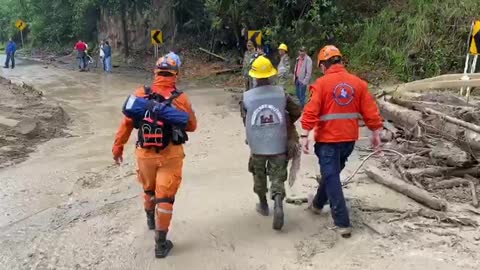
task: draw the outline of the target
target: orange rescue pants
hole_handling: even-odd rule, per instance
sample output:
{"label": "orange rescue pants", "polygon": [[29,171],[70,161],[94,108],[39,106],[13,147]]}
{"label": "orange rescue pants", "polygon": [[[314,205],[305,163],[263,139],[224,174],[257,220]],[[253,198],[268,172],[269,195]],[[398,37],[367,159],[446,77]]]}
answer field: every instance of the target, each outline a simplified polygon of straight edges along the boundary
{"label": "orange rescue pants", "polygon": [[156,226],[156,230],[161,231],[168,231],[172,216],[174,199],[182,179],[182,175],[183,157],[178,157],[166,158],[162,156],[155,157],[149,157],[145,158],[141,157],[137,157],[137,165],[138,181],[142,184],[145,193],[144,200],[144,204],[145,210],[151,210],[155,209]]}

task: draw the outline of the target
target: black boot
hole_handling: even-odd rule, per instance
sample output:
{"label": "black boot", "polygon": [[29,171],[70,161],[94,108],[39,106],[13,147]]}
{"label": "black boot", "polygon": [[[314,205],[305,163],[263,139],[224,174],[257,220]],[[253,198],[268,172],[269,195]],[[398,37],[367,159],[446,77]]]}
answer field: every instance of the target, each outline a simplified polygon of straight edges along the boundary
{"label": "black boot", "polygon": [[274,198],[274,210],[273,225],[273,229],[276,230],[281,230],[284,224],[284,220],[283,203],[283,196],[280,194],[275,194],[273,200]]}
{"label": "black boot", "polygon": [[155,210],[145,210],[147,219],[147,225],[150,231],[155,229]]}
{"label": "black boot", "polygon": [[167,232],[165,231],[155,231],[155,257],[158,258],[165,258],[173,247],[173,243],[169,240],[166,239]]}
{"label": "black boot", "polygon": [[263,216],[268,216],[269,214],[269,208],[267,200],[266,195],[259,195],[259,202],[256,206],[256,211]]}

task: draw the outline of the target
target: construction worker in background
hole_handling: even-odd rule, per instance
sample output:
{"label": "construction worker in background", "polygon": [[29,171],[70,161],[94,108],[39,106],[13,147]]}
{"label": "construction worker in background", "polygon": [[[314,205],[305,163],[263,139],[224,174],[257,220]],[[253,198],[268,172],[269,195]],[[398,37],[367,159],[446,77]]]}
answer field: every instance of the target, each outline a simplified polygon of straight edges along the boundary
{"label": "construction worker in background", "polygon": [[272,85],[271,80],[277,73],[270,60],[263,56],[259,56],[253,63],[249,75],[257,80],[257,87],[244,92],[243,99],[240,103],[241,113],[246,128],[247,142],[251,151],[249,163],[249,171],[254,175],[254,191],[260,198],[256,208],[257,212],[264,216],[269,216],[269,208],[266,195],[268,191],[267,184],[267,175],[271,183],[270,190],[270,197],[274,202],[273,230],[281,230],[284,224],[283,201],[285,197],[285,188],[284,183],[287,179],[288,147],[289,132],[296,131],[294,124],[301,115],[301,109],[284,91],[282,87]]}
{"label": "construction worker in background", "polygon": [[278,51],[281,58],[277,68],[278,70],[278,78],[277,83],[278,85],[283,87],[288,79],[290,74],[290,68],[291,70],[290,64],[290,60],[288,54],[288,49],[287,45],[282,43],[278,48]]}
{"label": "construction worker in background", "polygon": [[256,49],[254,45],[253,41],[249,40],[247,43],[247,51],[245,52],[242,64],[243,65],[242,72],[243,75],[245,80],[245,91],[246,91],[252,88],[252,79],[249,75],[250,65],[251,67],[251,62],[256,52],[255,51]]}
{"label": "construction worker in background", "polygon": [[[162,105],[158,109],[150,110],[137,116],[124,117],[116,135],[112,151],[115,162],[119,165],[123,160],[123,150],[134,128],[138,129],[138,140],[136,144],[136,152],[138,179],[143,186],[144,194],[144,206],[147,217],[147,224],[150,230],[155,230],[155,257],[160,258],[166,257],[173,246],[172,242],[166,239],[172,217],[173,206],[176,194],[182,179],[182,172],[183,160],[185,156],[182,144],[188,139],[186,132],[196,131],[197,121],[189,100],[186,94],[177,90],[176,85],[178,70],[176,62],[170,58],[162,57],[157,62],[154,71],[154,81],[151,86],[138,88],[135,92],[135,97],[144,98],[151,102],[155,101],[170,102],[175,111],[187,114],[184,127],[177,128],[167,120],[163,122],[158,122],[163,116],[153,116],[155,111],[162,111]],[[124,106],[131,106],[136,103],[127,101]]]}
{"label": "construction worker in background", "polygon": [[306,47],[302,46],[299,50],[299,55],[296,61],[294,72],[294,81],[296,89],[296,95],[301,106],[304,107],[306,102],[306,91],[311,79],[312,75],[312,60],[307,53]]}
{"label": "construction worker in background", "polygon": [[309,203],[309,208],[318,215],[326,202],[330,202],[332,216],[339,233],[346,238],[351,237],[351,226],[340,179],[340,173],[343,169],[347,160],[354,148],[355,142],[359,137],[359,126],[358,121],[361,116],[369,129],[373,131],[372,145],[375,150],[380,146],[380,134],[383,128],[382,120],[376,102],[368,90],[368,84],[359,78],[347,72],[342,63],[342,55],[338,48],[330,45],[321,49],[318,55],[318,66],[324,75],[311,85],[310,90],[312,96],[304,111],[301,122],[303,130],[301,134],[301,142],[304,153],[309,153],[310,149],[309,134],[314,129],[315,145],[315,153],[319,160],[322,180],[316,194]]}

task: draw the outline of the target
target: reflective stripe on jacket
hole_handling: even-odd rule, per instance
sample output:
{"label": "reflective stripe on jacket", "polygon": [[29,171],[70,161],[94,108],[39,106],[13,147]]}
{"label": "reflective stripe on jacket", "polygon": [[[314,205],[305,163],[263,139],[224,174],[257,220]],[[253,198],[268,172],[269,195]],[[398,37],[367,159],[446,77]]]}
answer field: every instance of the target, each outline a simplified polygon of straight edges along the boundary
{"label": "reflective stripe on jacket", "polygon": [[301,122],[304,130],[311,130],[315,129],[315,140],[318,142],[324,142],[329,143],[355,141],[359,138],[359,127],[358,120],[362,117],[367,127],[373,130],[380,129],[383,125],[382,120],[376,102],[368,90],[368,84],[359,78],[347,72],[343,65],[338,64],[330,67],[326,72],[325,76],[318,79],[309,89],[312,94],[310,102],[306,105]]}

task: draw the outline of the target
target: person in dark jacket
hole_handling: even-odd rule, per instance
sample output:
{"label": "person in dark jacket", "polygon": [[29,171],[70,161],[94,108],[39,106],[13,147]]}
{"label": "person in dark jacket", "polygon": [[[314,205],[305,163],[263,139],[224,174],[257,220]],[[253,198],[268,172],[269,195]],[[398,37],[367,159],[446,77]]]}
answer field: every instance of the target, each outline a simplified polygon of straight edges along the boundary
{"label": "person in dark jacket", "polygon": [[10,38],[6,48],[6,61],[4,67],[5,68],[9,68],[9,65],[11,61],[11,68],[13,69],[15,66],[15,53],[17,48],[16,47],[16,43]]}

